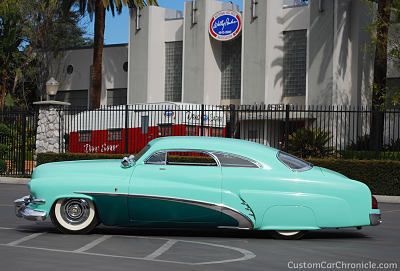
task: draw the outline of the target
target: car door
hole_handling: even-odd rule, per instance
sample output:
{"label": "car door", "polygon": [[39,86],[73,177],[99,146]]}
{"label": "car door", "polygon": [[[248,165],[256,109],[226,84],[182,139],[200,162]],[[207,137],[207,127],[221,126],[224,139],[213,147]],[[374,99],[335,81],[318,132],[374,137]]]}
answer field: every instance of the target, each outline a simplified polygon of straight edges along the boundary
{"label": "car door", "polygon": [[129,194],[129,213],[131,221],[135,224],[149,224],[166,226],[175,225],[189,225],[194,223],[204,225],[215,225],[219,223],[221,207],[221,168],[212,155],[206,152],[193,150],[168,150],[164,151],[159,151],[150,155],[148,159],[141,164],[137,165],[131,180]]}

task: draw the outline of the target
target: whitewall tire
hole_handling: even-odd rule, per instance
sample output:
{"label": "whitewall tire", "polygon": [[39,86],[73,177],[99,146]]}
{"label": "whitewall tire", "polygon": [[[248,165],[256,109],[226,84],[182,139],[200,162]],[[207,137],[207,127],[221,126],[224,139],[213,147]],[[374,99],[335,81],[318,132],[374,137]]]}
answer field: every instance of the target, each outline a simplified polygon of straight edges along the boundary
{"label": "whitewall tire", "polygon": [[281,231],[272,231],[271,233],[273,238],[275,239],[292,240],[296,240],[300,239],[304,236],[305,232],[306,231],[294,231],[285,230]]}
{"label": "whitewall tire", "polygon": [[68,198],[66,199],[61,199],[57,200],[52,209],[50,217],[53,223],[57,228],[60,231],[64,233],[70,233],[83,234],[88,233],[94,229],[98,224],[99,222],[97,217],[95,205],[91,200],[79,198]]}

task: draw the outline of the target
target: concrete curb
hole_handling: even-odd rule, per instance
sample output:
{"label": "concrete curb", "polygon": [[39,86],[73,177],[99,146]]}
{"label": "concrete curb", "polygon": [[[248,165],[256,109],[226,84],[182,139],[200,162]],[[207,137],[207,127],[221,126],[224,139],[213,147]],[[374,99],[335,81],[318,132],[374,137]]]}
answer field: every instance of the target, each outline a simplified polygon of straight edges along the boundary
{"label": "concrete curb", "polygon": [[30,180],[30,178],[22,178],[6,177],[0,177],[0,184],[17,184],[26,185]]}
{"label": "concrete curb", "polygon": [[400,204],[400,196],[394,196],[378,195],[374,195],[379,203],[395,203]]}
{"label": "concrete curb", "polygon": [[[0,184],[19,184],[26,185],[30,180],[30,178],[22,178],[4,177],[0,177]],[[378,195],[374,195],[380,204],[381,203],[395,203],[400,204],[400,196],[394,196]]]}

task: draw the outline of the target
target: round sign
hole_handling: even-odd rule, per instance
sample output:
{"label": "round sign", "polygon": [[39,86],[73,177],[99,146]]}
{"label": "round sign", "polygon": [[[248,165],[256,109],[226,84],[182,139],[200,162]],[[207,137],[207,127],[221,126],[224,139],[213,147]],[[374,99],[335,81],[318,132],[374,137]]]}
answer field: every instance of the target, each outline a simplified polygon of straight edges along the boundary
{"label": "round sign", "polygon": [[238,36],[241,31],[242,26],[241,23],[241,16],[239,12],[232,10],[223,10],[225,11],[220,11],[215,14],[211,19],[209,27],[209,32],[211,36],[217,40],[222,41],[228,41],[233,39]]}

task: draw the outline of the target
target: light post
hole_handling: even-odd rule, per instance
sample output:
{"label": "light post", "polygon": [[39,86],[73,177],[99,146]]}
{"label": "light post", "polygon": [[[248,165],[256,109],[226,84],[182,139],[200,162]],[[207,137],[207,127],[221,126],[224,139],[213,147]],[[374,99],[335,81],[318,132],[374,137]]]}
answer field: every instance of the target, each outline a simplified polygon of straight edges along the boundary
{"label": "light post", "polygon": [[52,77],[46,82],[46,92],[49,98],[49,100],[55,100],[55,97],[58,91],[59,87],[59,82],[57,81]]}

